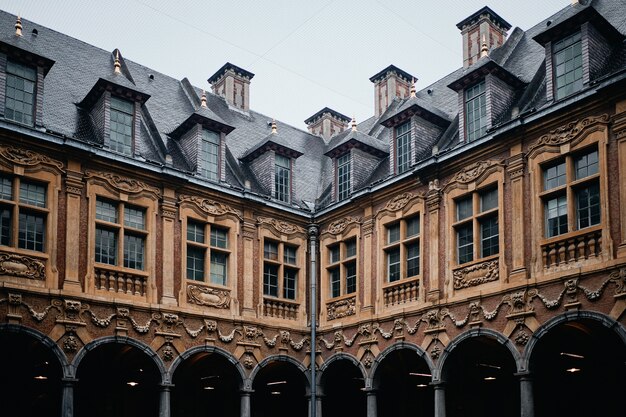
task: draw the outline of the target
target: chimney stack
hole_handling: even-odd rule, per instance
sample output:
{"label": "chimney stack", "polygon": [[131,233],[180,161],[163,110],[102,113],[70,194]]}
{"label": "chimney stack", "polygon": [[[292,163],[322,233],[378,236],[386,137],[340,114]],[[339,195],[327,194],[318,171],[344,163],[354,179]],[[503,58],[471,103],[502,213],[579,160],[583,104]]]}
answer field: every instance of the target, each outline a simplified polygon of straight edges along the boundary
{"label": "chimney stack", "polygon": [[461,30],[463,45],[463,67],[467,68],[480,59],[480,57],[486,55],[484,49],[488,51],[495,47],[501,46],[505,41],[507,36],[507,32],[512,26],[488,7],[484,7],[456,25]]}
{"label": "chimney stack", "polygon": [[254,74],[232,64],[228,62],[207,80],[211,85],[213,93],[225,98],[229,106],[247,112],[249,111],[250,81],[254,76]]}
{"label": "chimney stack", "polygon": [[304,121],[307,125],[308,129],[311,134],[321,136],[326,143],[335,135],[345,130],[348,126],[351,119],[344,115],[327,107],[325,107]]}
{"label": "chimney stack", "polygon": [[393,65],[390,65],[369,79],[375,86],[375,116],[380,117],[390,105],[393,99],[397,97],[403,99],[409,96],[412,82],[413,84],[417,79],[411,75]]}

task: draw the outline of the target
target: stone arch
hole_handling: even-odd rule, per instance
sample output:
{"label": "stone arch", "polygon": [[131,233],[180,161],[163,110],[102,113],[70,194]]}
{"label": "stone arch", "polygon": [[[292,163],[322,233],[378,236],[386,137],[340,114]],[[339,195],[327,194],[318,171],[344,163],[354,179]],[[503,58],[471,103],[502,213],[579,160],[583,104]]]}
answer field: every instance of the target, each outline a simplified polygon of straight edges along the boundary
{"label": "stone arch", "polygon": [[63,374],[63,378],[74,378],[75,374],[74,369],[68,361],[66,356],[60,347],[51,339],[46,335],[34,329],[17,324],[0,324],[0,332],[23,334],[33,338],[38,341],[51,351],[58,360]]}
{"label": "stone arch", "polygon": [[431,359],[421,347],[415,344],[409,342],[401,341],[402,342],[395,343],[384,350],[376,357],[372,365],[369,375],[366,379],[366,389],[377,388],[373,386],[375,380],[376,372],[382,361],[391,353],[397,350],[406,349],[414,351],[423,359],[424,359],[431,373],[435,371],[435,366]]}
{"label": "stone arch", "polygon": [[276,355],[272,355],[267,357],[260,362],[256,366],[251,373],[246,383],[247,385],[243,389],[252,389],[253,384],[255,378],[262,368],[273,362],[287,362],[295,365],[304,377],[307,385],[306,387],[307,395],[310,391],[311,383],[310,378],[310,374],[307,369],[302,363],[291,357],[287,355],[280,354]]}
{"label": "stone arch", "polygon": [[599,312],[587,311],[568,311],[550,319],[538,328],[531,336],[521,356],[520,361],[519,371],[529,371],[530,359],[536,346],[540,339],[544,336],[551,330],[561,324],[578,320],[585,319],[592,320],[598,322],[610,330],[614,331],[618,336],[626,348],[626,329],[618,322],[612,318]]}
{"label": "stone arch", "polygon": [[142,351],[152,360],[159,371],[161,378],[160,384],[169,384],[168,374],[163,363],[163,362],[156,352],[149,346],[139,341],[129,337],[123,336],[108,336],[106,337],[96,339],[88,343],[78,352],[71,364],[73,373],[75,374],[81,362],[89,352],[100,346],[108,344],[125,344],[130,345]]}
{"label": "stone arch", "polygon": [[216,353],[223,357],[234,366],[240,378],[240,389],[244,389],[248,384],[248,379],[246,375],[246,372],[240,362],[236,359],[227,351],[221,348],[213,346],[206,346],[196,346],[186,350],[177,357],[172,363],[166,375],[166,380],[172,383],[174,374],[179,365],[189,358],[198,353]]}
{"label": "stone arch", "polygon": [[348,353],[343,352],[339,352],[334,354],[323,363],[319,370],[319,373],[317,373],[317,380],[316,382],[318,386],[321,384],[324,373],[331,364],[337,361],[345,360],[351,363],[358,368],[361,373],[364,380],[367,380],[367,371],[361,362],[354,356]]}
{"label": "stone arch", "polygon": [[499,332],[489,329],[478,328],[474,329],[471,329],[459,335],[448,344],[443,351],[438,361],[437,366],[433,371],[433,382],[445,382],[443,379],[443,371],[445,367],[446,361],[454,349],[458,347],[463,342],[472,338],[483,336],[485,336],[495,340],[505,347],[508,350],[515,362],[518,372],[521,372],[521,356],[519,352],[515,347],[511,340]]}

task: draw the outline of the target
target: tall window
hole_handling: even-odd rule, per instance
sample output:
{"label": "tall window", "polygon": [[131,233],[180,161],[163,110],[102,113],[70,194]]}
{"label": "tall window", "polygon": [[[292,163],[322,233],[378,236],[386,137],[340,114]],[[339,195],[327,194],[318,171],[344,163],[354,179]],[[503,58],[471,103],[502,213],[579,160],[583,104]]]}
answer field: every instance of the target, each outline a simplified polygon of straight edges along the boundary
{"label": "tall window", "polygon": [[203,129],[202,136],[201,151],[199,157],[198,172],[202,177],[212,181],[218,181],[219,151],[220,138],[219,133],[207,129]]}
{"label": "tall window", "polygon": [[545,237],[552,237],[599,224],[601,219],[600,211],[599,169],[598,152],[595,148],[594,150],[572,155],[549,164],[543,167],[543,191],[541,197],[544,203],[545,221]]}
{"label": "tall window", "polygon": [[342,295],[355,293],[357,288],[357,268],[356,264],[357,246],[357,241],[355,237],[342,242],[332,245],[328,247],[329,264],[327,268],[328,274],[330,293],[330,298],[338,297]]}
{"label": "tall window", "polygon": [[110,148],[114,151],[126,155],[132,155],[133,120],[134,108],[134,103],[111,95],[110,106]]}
{"label": "tall window", "polygon": [[228,229],[210,224],[189,220],[187,223],[187,279],[198,281],[206,281],[212,284],[227,286],[228,258],[230,253],[229,248]]}
{"label": "tall window", "polygon": [[486,96],[485,89],[486,83],[483,81],[465,90],[465,108],[466,112],[465,117],[467,141],[472,141],[478,139],[486,133],[487,123],[487,115]]}
{"label": "tall window", "polygon": [[351,185],[351,164],[350,153],[346,153],[348,154],[343,155],[337,159],[337,192],[339,201],[343,200],[349,197]]}
{"label": "tall window", "polygon": [[290,202],[291,196],[291,159],[284,156],[276,154],[275,157],[275,198],[284,202]]}
{"label": "tall window", "polygon": [[147,234],[145,210],[122,202],[113,202],[99,198],[96,201],[95,262],[140,270],[145,270],[145,243]]}
{"label": "tall window", "polygon": [[397,172],[402,173],[406,171],[410,168],[411,160],[411,125],[410,121],[396,127],[396,156]]}
{"label": "tall window", "polygon": [[17,248],[45,252],[45,233],[47,216],[49,212],[47,206],[46,185],[32,182],[19,178],[0,175],[0,245],[17,247]]}
{"label": "tall window", "polygon": [[387,282],[394,282],[402,279],[414,277],[420,275],[420,219],[418,215],[385,226],[385,239],[384,250],[385,256],[386,278]]}
{"label": "tall window", "polygon": [[33,125],[34,104],[36,77],[36,69],[22,65],[11,61],[7,61],[6,74],[5,117],[23,124]]}
{"label": "tall window", "polygon": [[556,93],[556,99],[560,99],[576,92],[582,89],[583,85],[582,51],[581,36],[581,32],[577,32],[555,43],[553,48],[554,60],[554,78]]}
{"label": "tall window", "polygon": [[298,277],[297,256],[297,246],[290,245],[272,240],[264,239],[263,272],[263,294],[267,296],[280,297],[287,299],[295,300],[297,295],[297,281]]}
{"label": "tall window", "polygon": [[453,226],[455,230],[457,259],[458,264],[466,263],[477,259],[499,254],[499,228],[498,205],[498,187],[488,187],[455,200],[455,222]]}

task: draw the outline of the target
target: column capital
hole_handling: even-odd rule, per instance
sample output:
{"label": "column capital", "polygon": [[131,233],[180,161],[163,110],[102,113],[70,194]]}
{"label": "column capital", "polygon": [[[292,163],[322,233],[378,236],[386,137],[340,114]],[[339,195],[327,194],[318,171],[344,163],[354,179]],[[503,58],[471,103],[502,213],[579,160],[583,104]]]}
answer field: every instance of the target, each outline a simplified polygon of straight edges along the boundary
{"label": "column capital", "polygon": [[319,228],[318,224],[314,223],[312,223],[307,226],[307,228],[308,234],[310,239],[317,239],[317,237],[319,233]]}
{"label": "column capital", "polygon": [[522,371],[520,372],[514,373],[514,376],[518,377],[521,380],[532,380],[534,375],[533,373],[527,370],[526,371]]}
{"label": "column capital", "polygon": [[159,384],[159,387],[161,391],[169,391],[176,386],[174,385],[176,384],[168,383],[162,383],[164,384]]}

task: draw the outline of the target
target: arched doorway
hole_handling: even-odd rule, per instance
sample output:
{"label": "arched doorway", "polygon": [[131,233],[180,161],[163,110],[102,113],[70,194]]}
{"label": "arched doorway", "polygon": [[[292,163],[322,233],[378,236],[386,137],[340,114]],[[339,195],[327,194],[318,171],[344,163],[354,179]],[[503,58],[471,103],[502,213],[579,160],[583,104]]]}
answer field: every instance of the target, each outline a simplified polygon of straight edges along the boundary
{"label": "arched doorway", "polygon": [[346,358],[341,358],[333,361],[324,369],[321,378],[320,383],[322,390],[322,415],[325,417],[343,417],[347,415],[362,416],[366,416],[366,399],[365,392],[363,391],[365,383],[363,373],[354,362]]}
{"label": "arched doorway", "polygon": [[445,359],[442,372],[442,379],[445,383],[446,395],[446,417],[468,417],[472,416],[491,417],[518,417],[520,412],[519,383],[515,374],[517,370],[516,364],[510,350],[493,337],[485,336],[467,337],[456,346]]}
{"label": "arched doorway", "polygon": [[174,370],[171,403],[171,417],[203,417],[209,415],[236,417],[240,415],[240,399],[241,377],[232,363],[222,354],[211,351],[199,351],[184,359]]}
{"label": "arched doorway", "polygon": [[613,330],[606,327],[599,321],[590,319],[581,319],[575,321],[563,322],[548,330],[537,342],[532,352],[529,364],[534,386],[535,416],[540,417],[544,416],[565,415],[572,417],[578,417],[594,415],[606,417],[620,417],[624,415],[623,395],[626,390],[626,347],[623,342]]}
{"label": "arched doorway", "polygon": [[61,412],[62,380],[62,369],[56,356],[42,341],[26,333],[10,332],[0,328],[0,367],[2,374],[0,381],[0,400],[3,415],[20,417],[43,416],[60,416]]}
{"label": "arched doorway", "polygon": [[424,416],[429,417],[434,415],[434,395],[430,382],[432,378],[430,369],[426,360],[415,350],[405,347],[395,349],[387,353],[376,368],[374,376],[374,388],[377,388],[377,408],[379,417],[403,417]]}
{"label": "arched doorway", "polygon": [[257,417],[306,417],[308,413],[308,402],[306,396],[308,389],[308,383],[302,369],[290,361],[286,360],[269,360],[261,365],[253,381],[252,408],[252,416]]}
{"label": "arched doorway", "polygon": [[146,417],[158,415],[159,409],[159,385],[161,381],[161,372],[151,357],[137,347],[129,344],[119,343],[102,343],[87,351],[78,364],[77,375],[78,381],[75,394],[75,417]]}

